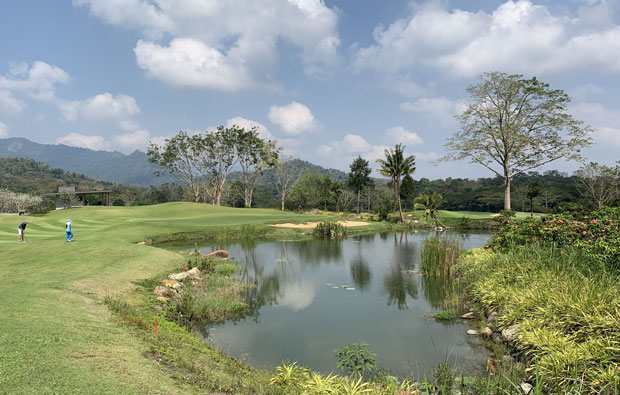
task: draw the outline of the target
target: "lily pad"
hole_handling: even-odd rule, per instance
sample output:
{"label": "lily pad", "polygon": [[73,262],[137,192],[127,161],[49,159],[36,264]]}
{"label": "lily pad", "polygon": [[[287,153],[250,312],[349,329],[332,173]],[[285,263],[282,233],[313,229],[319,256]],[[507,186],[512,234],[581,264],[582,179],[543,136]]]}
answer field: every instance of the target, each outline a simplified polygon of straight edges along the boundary
{"label": "lily pad", "polygon": [[341,287],[336,286],[332,286],[333,289],[337,289]]}
{"label": "lily pad", "polygon": [[345,287],[345,290],[355,290],[355,288],[351,287]]}

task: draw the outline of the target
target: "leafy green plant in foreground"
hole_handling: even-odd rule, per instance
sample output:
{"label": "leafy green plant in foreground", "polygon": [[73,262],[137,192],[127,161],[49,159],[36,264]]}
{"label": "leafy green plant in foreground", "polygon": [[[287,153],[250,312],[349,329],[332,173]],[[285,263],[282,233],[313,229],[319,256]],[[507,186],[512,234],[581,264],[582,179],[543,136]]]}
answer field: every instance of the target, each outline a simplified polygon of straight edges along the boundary
{"label": "leafy green plant in foreground", "polygon": [[366,343],[354,343],[334,350],[337,361],[337,366],[347,372],[352,376],[355,374],[362,375],[366,372],[371,373],[376,367],[376,354],[369,349]]}

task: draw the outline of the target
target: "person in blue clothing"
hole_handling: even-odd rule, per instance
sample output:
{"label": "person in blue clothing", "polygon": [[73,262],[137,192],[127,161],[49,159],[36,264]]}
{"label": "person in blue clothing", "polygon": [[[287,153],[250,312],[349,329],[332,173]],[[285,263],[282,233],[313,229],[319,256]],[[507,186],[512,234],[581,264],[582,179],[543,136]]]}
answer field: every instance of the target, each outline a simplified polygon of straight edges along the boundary
{"label": "person in blue clothing", "polygon": [[71,219],[68,219],[65,226],[66,230],[66,242],[70,242],[73,236],[73,232],[71,230],[71,226],[72,222]]}
{"label": "person in blue clothing", "polygon": [[23,221],[18,227],[18,242],[25,242],[25,231],[29,221]]}

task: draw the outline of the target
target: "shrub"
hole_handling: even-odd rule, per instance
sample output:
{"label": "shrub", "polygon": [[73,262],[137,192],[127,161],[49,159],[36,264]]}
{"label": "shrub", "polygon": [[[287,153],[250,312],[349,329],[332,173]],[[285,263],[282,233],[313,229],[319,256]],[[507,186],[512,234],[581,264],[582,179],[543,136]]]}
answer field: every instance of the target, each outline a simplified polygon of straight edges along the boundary
{"label": "shrub", "polygon": [[333,239],[345,237],[346,235],[346,228],[341,224],[334,222],[319,222],[313,231],[313,236],[321,238]]}
{"label": "shrub", "polygon": [[119,198],[116,198],[112,203],[113,206],[125,206],[125,203],[123,199]]}
{"label": "shrub", "polygon": [[366,372],[372,372],[376,367],[376,354],[371,351],[366,343],[354,343],[334,350],[337,361],[337,366],[352,375],[357,374],[361,376]]}
{"label": "shrub", "polygon": [[574,248],[580,251],[593,263],[603,263],[615,268],[620,268],[620,208],[603,208],[585,216],[570,214],[560,214],[552,215],[541,218],[529,218],[515,221],[509,224],[505,224],[494,237],[487,247],[494,249],[504,249],[512,246],[529,244],[539,242],[551,243],[557,247],[564,248]]}

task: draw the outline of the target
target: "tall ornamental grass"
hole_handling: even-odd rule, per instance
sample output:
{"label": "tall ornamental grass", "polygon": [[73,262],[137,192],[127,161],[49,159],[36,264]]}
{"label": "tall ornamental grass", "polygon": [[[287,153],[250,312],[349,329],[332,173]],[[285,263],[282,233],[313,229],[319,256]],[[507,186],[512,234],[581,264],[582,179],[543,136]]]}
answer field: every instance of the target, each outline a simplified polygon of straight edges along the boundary
{"label": "tall ornamental grass", "polygon": [[477,250],[467,255],[460,265],[463,283],[467,285],[469,295],[487,309],[500,312],[498,323],[500,329],[516,323],[520,324],[515,345],[529,360],[528,373],[538,378],[550,393],[575,391],[579,393],[617,393],[620,383],[620,277],[616,271],[603,265],[591,265],[588,254],[574,248],[559,248],[545,244],[538,243],[528,246],[515,246],[500,252]]}
{"label": "tall ornamental grass", "polygon": [[460,243],[456,240],[448,240],[437,237],[432,237],[425,240],[422,247],[422,268],[426,275],[437,277],[448,277],[452,276],[462,250]]}

